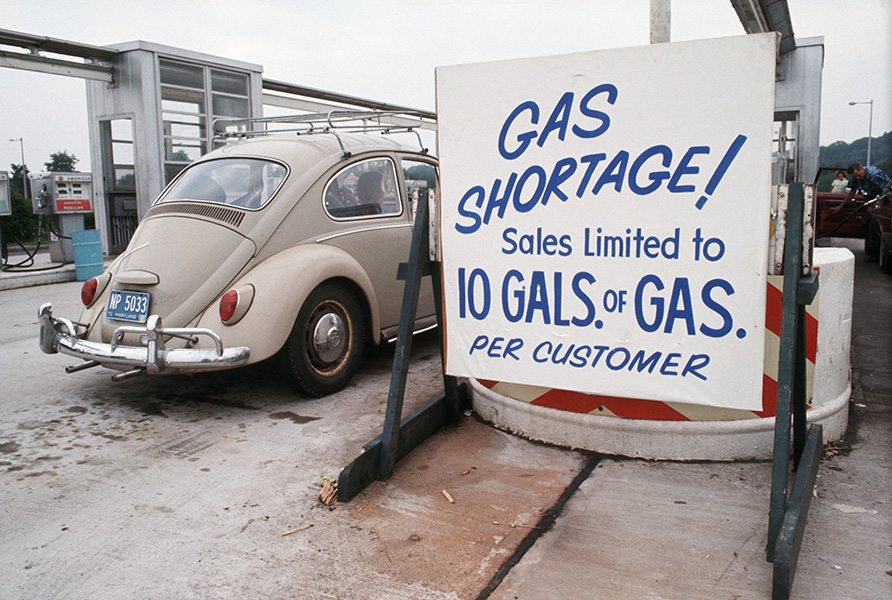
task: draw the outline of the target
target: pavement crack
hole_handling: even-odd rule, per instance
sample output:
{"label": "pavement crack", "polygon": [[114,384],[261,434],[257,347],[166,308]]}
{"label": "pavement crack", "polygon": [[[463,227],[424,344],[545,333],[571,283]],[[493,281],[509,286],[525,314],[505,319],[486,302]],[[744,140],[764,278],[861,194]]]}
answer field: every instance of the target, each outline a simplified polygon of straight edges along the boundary
{"label": "pavement crack", "polygon": [[489,582],[478,595],[476,600],[487,600],[490,596],[499,586],[514,566],[518,564],[523,557],[534,545],[541,536],[552,528],[557,518],[562,512],[566,504],[579,488],[588,478],[602,459],[602,455],[587,453],[590,458],[557,500],[554,505],[543,514],[536,525],[519,544],[512,555],[500,566]]}

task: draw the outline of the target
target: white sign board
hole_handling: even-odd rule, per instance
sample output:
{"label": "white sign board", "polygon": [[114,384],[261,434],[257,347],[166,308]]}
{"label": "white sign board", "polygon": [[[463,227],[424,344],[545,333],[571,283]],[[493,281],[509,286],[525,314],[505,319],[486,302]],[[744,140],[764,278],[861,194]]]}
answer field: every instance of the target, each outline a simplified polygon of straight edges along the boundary
{"label": "white sign board", "polygon": [[441,231],[444,276],[447,374],[617,396],[756,410],[761,408],[776,42],[774,33],[442,68],[437,69],[438,138],[442,184]]}

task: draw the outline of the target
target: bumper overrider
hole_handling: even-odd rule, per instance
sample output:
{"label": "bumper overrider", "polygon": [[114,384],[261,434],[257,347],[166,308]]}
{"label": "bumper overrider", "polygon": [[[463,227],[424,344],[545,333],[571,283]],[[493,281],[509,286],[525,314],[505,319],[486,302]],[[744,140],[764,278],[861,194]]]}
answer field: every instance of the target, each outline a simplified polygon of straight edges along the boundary
{"label": "bumper overrider", "polygon": [[[122,326],[116,329],[109,344],[85,340],[78,337],[78,328],[86,333],[86,326],[64,318],[53,316],[51,304],[47,303],[41,306],[38,314],[40,321],[39,345],[44,353],[53,354],[58,352],[85,360],[84,364],[65,368],[69,373],[96,366],[103,366],[127,372],[111,378],[117,380],[143,373],[156,374],[226,369],[241,366],[247,363],[250,354],[249,348],[244,346],[224,348],[220,336],[212,330],[203,328],[163,328],[159,315],[149,315],[145,326]],[[214,342],[215,348],[165,348],[164,340],[173,337],[197,343],[199,336],[209,337]],[[141,346],[126,346],[119,343],[125,334],[139,335]]]}

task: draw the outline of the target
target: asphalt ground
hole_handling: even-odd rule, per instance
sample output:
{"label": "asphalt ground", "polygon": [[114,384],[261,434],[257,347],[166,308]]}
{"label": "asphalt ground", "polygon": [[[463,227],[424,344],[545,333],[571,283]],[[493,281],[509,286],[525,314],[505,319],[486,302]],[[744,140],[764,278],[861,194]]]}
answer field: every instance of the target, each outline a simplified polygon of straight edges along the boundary
{"label": "asphalt ground", "polygon": [[[322,477],[334,477],[382,427],[392,349],[370,352],[351,388],[319,401],[293,395],[266,364],[217,375],[139,378],[112,385],[101,368],[66,376],[59,371],[72,360],[40,353],[37,347],[36,306],[50,297],[59,313],[76,311],[78,282],[0,289],[0,369],[4,399],[0,412],[0,598],[289,598],[696,599],[770,598],[773,566],[766,559],[771,462],[654,462],[599,455],[537,444],[495,429],[468,414],[442,430],[401,460],[390,480],[375,483],[350,502],[326,507],[318,499]],[[852,342],[853,386],[849,429],[844,439],[825,446],[791,595],[793,599],[892,599],[892,279],[864,260],[859,242],[833,240],[856,254]],[[414,341],[405,413],[441,390],[436,335],[426,334]]]}

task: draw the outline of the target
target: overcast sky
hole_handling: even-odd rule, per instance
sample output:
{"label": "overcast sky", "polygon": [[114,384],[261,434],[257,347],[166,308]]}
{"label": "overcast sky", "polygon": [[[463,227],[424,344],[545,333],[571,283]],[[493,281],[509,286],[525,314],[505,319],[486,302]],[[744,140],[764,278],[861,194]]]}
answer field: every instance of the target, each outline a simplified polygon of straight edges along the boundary
{"label": "overcast sky", "polygon": [[[101,46],[137,39],[263,65],[264,77],[427,110],[435,109],[434,67],[439,66],[604,49],[648,44],[649,34],[649,0],[296,0],[275,2],[271,0],[160,0],[133,2],[122,0],[92,0],[88,3],[54,0],[5,0],[0,28]],[[838,140],[849,142],[868,135],[868,105],[849,106],[848,102],[874,100],[873,135],[892,130],[892,0],[788,0],[796,38],[823,36],[825,44],[821,136],[823,146]],[[20,143],[6,140],[23,137],[25,160],[33,172],[42,171],[52,152],[66,150],[79,158],[78,170],[89,170],[85,83],[78,79],[0,68],[0,171],[21,162]],[[672,0],[672,42],[744,34],[729,0]],[[677,73],[695,85],[701,73]]]}

